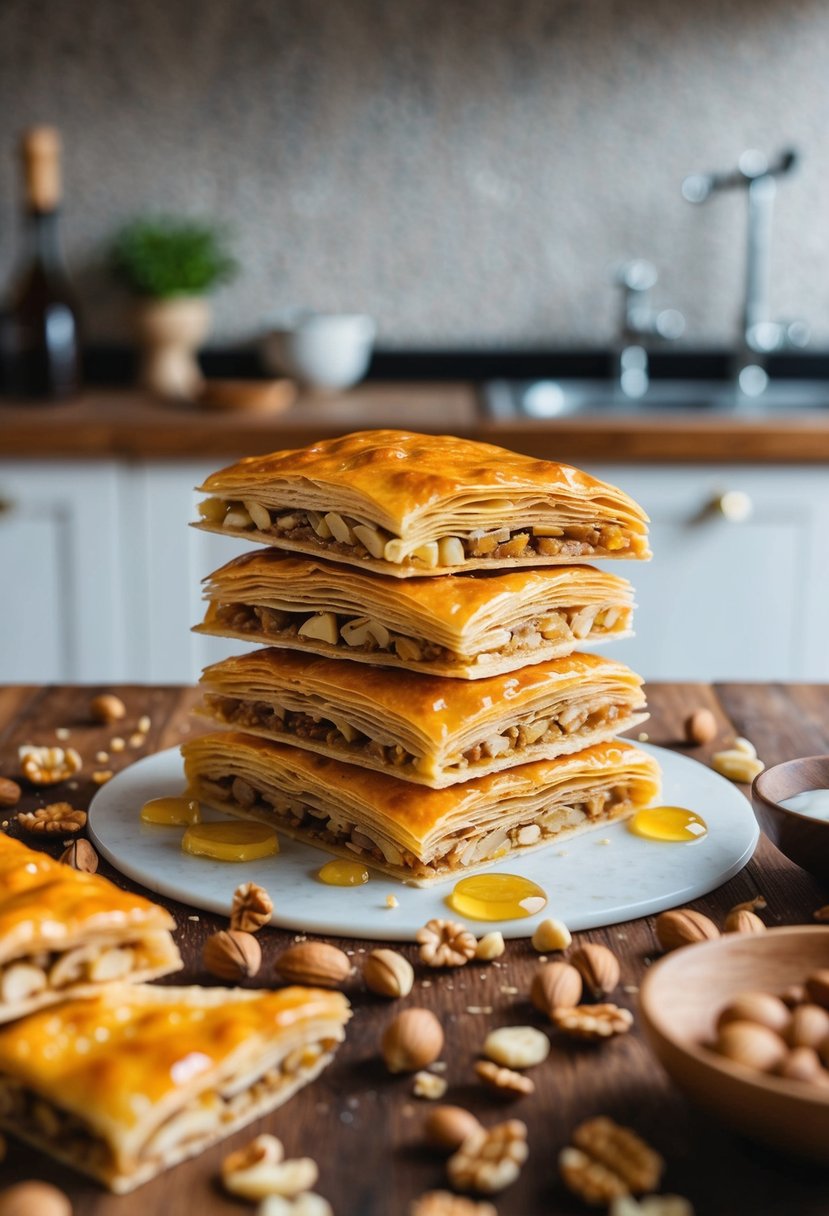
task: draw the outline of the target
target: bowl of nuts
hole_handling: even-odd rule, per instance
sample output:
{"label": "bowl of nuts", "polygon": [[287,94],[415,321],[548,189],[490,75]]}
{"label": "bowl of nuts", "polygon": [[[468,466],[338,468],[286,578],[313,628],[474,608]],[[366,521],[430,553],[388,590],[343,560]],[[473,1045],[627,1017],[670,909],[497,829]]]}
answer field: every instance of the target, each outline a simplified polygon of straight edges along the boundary
{"label": "bowl of nuts", "polygon": [[761,934],[731,934],[675,950],[649,970],[639,996],[642,1021],[649,1043],[668,1074],[694,1103],[748,1136],[781,1150],[829,1164],[829,927],[795,926],[773,929]]}
{"label": "bowl of nuts", "polygon": [[825,882],[829,882],[829,755],[797,758],[777,765],[759,774],[753,782],[751,794],[755,816],[762,831],[784,855]]}

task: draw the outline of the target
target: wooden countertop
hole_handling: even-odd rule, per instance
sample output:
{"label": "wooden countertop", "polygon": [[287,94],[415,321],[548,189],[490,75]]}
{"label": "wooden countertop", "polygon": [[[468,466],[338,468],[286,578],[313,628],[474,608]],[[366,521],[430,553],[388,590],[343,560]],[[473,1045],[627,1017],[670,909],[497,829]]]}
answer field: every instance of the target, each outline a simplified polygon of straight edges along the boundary
{"label": "wooden countertop", "polygon": [[[605,1113],[638,1130],[668,1161],[663,1190],[690,1198],[699,1216],[729,1216],[736,1211],[754,1216],[825,1216],[825,1174],[749,1144],[688,1107],[655,1062],[637,1030],[597,1048],[554,1045],[550,1060],[533,1071],[536,1094],[505,1104],[472,1080],[472,1062],[487,1030],[494,1025],[544,1023],[526,1000],[537,958],[527,942],[510,942],[499,966],[469,965],[465,970],[443,973],[418,967],[413,995],[395,1004],[365,994],[357,978],[347,988],[356,1012],[334,1064],[283,1108],[126,1198],[115,1198],[30,1149],[13,1144],[2,1167],[3,1183],[29,1178],[48,1179],[71,1194],[75,1216],[175,1216],[186,1211],[213,1216],[254,1210],[223,1196],[215,1180],[223,1154],[264,1129],[278,1134],[290,1155],[311,1155],[320,1164],[319,1192],[330,1199],[338,1216],[405,1216],[412,1198],[445,1182],[441,1158],[422,1146],[420,1128],[427,1104],[411,1097],[411,1077],[390,1077],[378,1061],[378,1037],[393,1014],[407,1004],[433,1008],[446,1028],[447,1100],[469,1106],[488,1124],[516,1116],[528,1124],[530,1156],[518,1182],[494,1198],[500,1216],[576,1216],[586,1210],[564,1190],[556,1175],[556,1155],[579,1120]],[[829,752],[829,686],[724,684],[714,686],[653,684],[649,688],[652,717],[648,727],[652,742],[674,747],[687,712],[701,705],[713,708],[724,735],[746,734],[769,764],[794,756]],[[116,732],[87,723],[88,689],[74,688],[0,689],[0,774],[15,775],[18,743],[54,743],[56,728],[67,727],[90,772],[95,752]],[[806,923],[827,897],[818,884],[763,840],[753,860],[737,877],[694,905],[720,923],[731,906],[762,892],[769,905],[762,915],[768,925]],[[111,756],[116,769],[150,751],[176,745],[190,730],[188,711],[196,696],[192,690],[141,687],[119,690],[129,709],[124,735],[144,712],[153,720],[146,748]],[[624,988],[613,998],[635,1010],[635,989],[657,949],[652,917],[577,936],[609,945],[621,958]],[[171,904],[179,925],[178,938],[187,966],[174,983],[209,982],[199,968],[200,943],[222,923],[216,917]],[[266,958],[261,974],[267,977],[273,957],[292,938],[288,932],[266,929],[261,936]],[[95,788],[83,775],[74,802],[85,808]],[[344,942],[357,961],[369,942]],[[48,801],[27,793],[20,810]],[[470,1007],[494,1007],[491,1016],[470,1012]],[[711,748],[693,753],[704,760]]]}
{"label": "wooden countertop", "polygon": [[576,420],[502,422],[483,418],[474,384],[458,383],[392,383],[368,382],[348,392],[329,396],[304,395],[288,410],[279,414],[227,413],[161,403],[135,390],[94,390],[75,402],[50,405],[0,402],[0,458],[63,459],[152,459],[213,457],[230,460],[239,456],[304,445],[324,437],[366,428],[395,427],[471,436],[539,457],[576,463],[693,462],[820,463],[829,461],[829,411],[813,411],[767,418],[707,417],[692,413],[611,418],[587,417]]}

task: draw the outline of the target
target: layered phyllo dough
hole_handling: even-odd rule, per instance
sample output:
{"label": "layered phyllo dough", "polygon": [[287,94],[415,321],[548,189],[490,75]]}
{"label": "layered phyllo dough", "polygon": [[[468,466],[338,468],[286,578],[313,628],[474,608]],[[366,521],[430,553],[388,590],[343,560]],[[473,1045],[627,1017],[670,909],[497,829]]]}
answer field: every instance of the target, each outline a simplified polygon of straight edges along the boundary
{"label": "layered phyllo dough", "polygon": [[595,655],[575,654],[473,682],[360,666],[266,647],[207,667],[200,681],[205,694],[199,711],[219,723],[437,789],[537,759],[552,759],[609,738],[646,720],[642,679],[623,664]]}
{"label": "layered phyllo dough", "polygon": [[587,565],[515,570],[459,577],[446,574],[432,579],[382,580],[358,569],[288,554],[272,548],[239,556],[205,579],[205,593],[209,603],[204,623],[196,627],[198,632],[420,672],[465,679],[478,679],[630,635],[633,609],[633,589],[627,580]]}
{"label": "layered phyllo dough", "polygon": [[210,496],[200,504],[200,527],[401,577],[509,567],[590,562],[599,558],[648,558],[647,517],[639,505],[619,489],[570,466],[532,458],[472,440],[389,430],[358,432],[295,450],[248,458],[210,476],[199,489]]}
{"label": "layered phyllo dough", "polygon": [[117,1193],[127,1192],[283,1103],[329,1062],[350,1015],[347,999],[339,992],[292,987],[274,991],[113,985],[90,1000],[71,1000],[0,1029],[0,1124],[18,1137],[96,1179]]}
{"label": "layered phyllo dough", "polygon": [[539,760],[439,790],[425,789],[393,777],[249,735],[225,731],[190,740],[182,748],[187,779],[194,794],[211,807],[229,814],[264,821],[289,836],[368,865],[413,885],[424,886],[453,878],[561,839],[624,817],[650,804],[660,793],[659,767],[649,755],[625,741],[604,742],[556,760]]}
{"label": "layered phyllo dough", "polygon": [[170,913],[138,895],[122,890],[101,875],[79,872],[0,833],[0,1023],[74,996],[90,996],[112,981],[140,982],[181,969],[182,962],[170,932],[176,925]]}

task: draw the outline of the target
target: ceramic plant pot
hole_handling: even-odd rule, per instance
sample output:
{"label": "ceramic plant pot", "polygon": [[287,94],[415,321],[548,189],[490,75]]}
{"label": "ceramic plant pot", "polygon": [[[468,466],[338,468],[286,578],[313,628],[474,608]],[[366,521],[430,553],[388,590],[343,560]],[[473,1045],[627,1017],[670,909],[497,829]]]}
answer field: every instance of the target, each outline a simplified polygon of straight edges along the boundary
{"label": "ceramic plant pot", "polygon": [[195,296],[180,296],[164,299],[145,300],[136,308],[135,324],[141,348],[139,379],[142,386],[154,394],[167,398],[193,400],[199,393],[203,384],[203,377],[196,358],[196,352],[206,337],[210,326],[210,306],[207,298]]}

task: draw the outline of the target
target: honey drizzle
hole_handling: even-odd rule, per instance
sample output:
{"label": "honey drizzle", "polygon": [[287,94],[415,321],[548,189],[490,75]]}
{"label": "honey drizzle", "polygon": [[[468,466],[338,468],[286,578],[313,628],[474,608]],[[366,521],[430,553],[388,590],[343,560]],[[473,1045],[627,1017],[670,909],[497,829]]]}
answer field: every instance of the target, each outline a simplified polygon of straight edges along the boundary
{"label": "honey drizzle", "polygon": [[485,921],[501,921],[527,918],[541,911],[547,902],[547,895],[538,884],[522,876],[507,874],[478,874],[460,880],[445,901],[452,910],[466,918]]}
{"label": "honey drizzle", "polygon": [[199,802],[195,799],[183,795],[159,797],[149,800],[142,807],[140,814],[140,819],[147,823],[180,826],[187,826],[200,822],[200,809]]}
{"label": "honey drizzle", "polygon": [[247,821],[221,821],[217,822],[195,824],[188,827],[182,838],[181,847],[184,852],[217,860],[231,862],[242,862],[274,855],[280,850],[275,832],[266,825]]}
{"label": "honey drizzle", "polygon": [[361,862],[347,860],[332,860],[321,867],[315,876],[322,884],[341,887],[358,886],[363,885],[369,881],[369,871]]}
{"label": "honey drizzle", "polygon": [[698,840],[707,835],[708,827],[702,817],[695,812],[682,807],[668,806],[658,806],[638,811],[628,822],[628,829],[633,833],[643,838],[663,842],[686,843]]}

